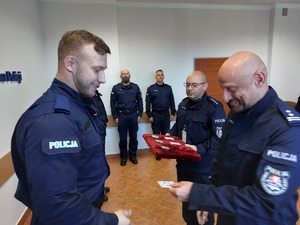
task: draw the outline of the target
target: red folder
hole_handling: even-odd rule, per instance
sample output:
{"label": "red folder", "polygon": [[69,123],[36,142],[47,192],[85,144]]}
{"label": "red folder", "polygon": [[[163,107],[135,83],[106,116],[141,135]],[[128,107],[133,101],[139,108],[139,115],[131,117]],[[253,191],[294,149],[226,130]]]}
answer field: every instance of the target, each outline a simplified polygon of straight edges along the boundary
{"label": "red folder", "polygon": [[157,158],[180,159],[181,160],[200,160],[201,158],[200,154],[195,151],[191,148],[186,146],[184,142],[179,138],[174,136],[170,136],[153,134],[142,134],[143,137],[150,148],[152,152],[155,156]]}

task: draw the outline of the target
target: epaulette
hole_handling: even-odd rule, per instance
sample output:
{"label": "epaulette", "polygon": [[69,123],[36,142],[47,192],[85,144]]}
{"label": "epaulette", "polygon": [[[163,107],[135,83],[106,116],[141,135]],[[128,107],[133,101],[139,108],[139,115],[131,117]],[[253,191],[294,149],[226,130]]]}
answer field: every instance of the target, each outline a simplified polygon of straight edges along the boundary
{"label": "epaulette", "polygon": [[208,96],[207,99],[212,103],[214,104],[212,105],[219,106],[220,104],[217,100],[210,96]]}
{"label": "epaulette", "polygon": [[279,111],[281,112],[283,116],[289,124],[289,125],[294,126],[300,126],[300,117],[298,112],[297,111],[286,104],[278,104]]}
{"label": "epaulette", "polygon": [[66,96],[62,95],[58,95],[57,94],[55,103],[54,108],[55,112],[59,113],[63,113],[70,114],[70,105],[69,100]]}

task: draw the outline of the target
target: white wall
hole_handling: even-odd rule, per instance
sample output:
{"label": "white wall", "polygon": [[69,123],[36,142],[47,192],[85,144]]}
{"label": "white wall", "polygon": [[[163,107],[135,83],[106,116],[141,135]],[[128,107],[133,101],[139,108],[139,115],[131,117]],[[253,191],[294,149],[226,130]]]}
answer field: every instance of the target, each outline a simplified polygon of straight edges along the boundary
{"label": "white wall", "polygon": [[[300,4],[298,5],[277,5],[275,10],[273,38],[271,60],[272,58],[271,71],[271,84],[276,90],[279,96],[284,100],[297,101],[298,96],[300,96],[300,72],[299,68],[300,56],[299,57],[300,49]],[[288,8],[288,16],[282,16],[282,8]]]}
{"label": "white wall", "polygon": [[[143,93],[144,100],[147,87],[154,82],[154,74],[157,69],[163,69],[166,75],[165,82],[171,85],[173,88],[176,105],[176,109],[182,98],[186,97],[185,90],[183,84],[188,74],[194,70],[194,58],[209,57],[226,57],[241,49],[246,49],[259,53],[263,59],[267,59],[268,49],[269,27],[269,8],[263,7],[239,8],[223,10],[215,7],[194,9],[184,8],[169,8],[149,7],[145,8],[132,6],[130,7],[126,6],[119,6],[117,10],[120,54],[120,62],[121,68],[128,68],[131,72],[132,76],[131,80],[139,85]],[[143,129],[151,133],[150,124],[140,124],[140,129],[138,133],[139,141],[139,148],[146,148],[147,146],[142,137]]]}
{"label": "white wall", "polygon": [[22,1],[14,0],[1,0],[0,5],[0,25],[1,29],[0,42],[1,53],[0,68],[0,73],[15,70],[21,71],[23,79],[21,84],[15,83],[0,83],[0,103],[1,107],[0,118],[1,129],[0,136],[0,155],[10,150],[10,140],[16,120],[35,98],[40,95],[45,86],[43,80],[46,79],[42,64],[42,41],[38,5],[35,0],[26,0]]}
{"label": "white wall", "polygon": [[[121,81],[119,75],[120,70],[119,59],[120,61],[119,52],[118,27],[117,23],[116,6],[112,4],[103,4],[55,3],[43,2],[41,5],[41,11],[43,28],[43,32],[45,39],[45,46],[47,66],[47,71],[48,79],[52,80],[56,72],[57,64],[57,58],[56,53],[57,45],[63,33],[68,30],[79,29],[86,29],[101,37],[109,46],[111,49],[111,54],[108,58],[108,67],[106,71],[106,83],[100,86],[99,91],[103,96],[103,101],[106,106],[108,114],[111,114],[109,97],[113,85]],[[118,141],[118,134],[116,128],[108,128],[107,142],[106,146],[107,154],[110,154],[119,152]]]}
{"label": "white wall", "polygon": [[[274,10],[267,7],[248,7],[234,6],[230,8],[218,6],[209,7],[205,6],[180,8],[172,6],[168,7],[138,7],[134,5],[114,4],[97,4],[59,3],[41,2],[37,5],[36,0],[0,0],[0,24],[2,31],[0,37],[0,48],[2,55],[0,62],[0,72],[7,70],[22,70],[23,80],[20,85],[13,83],[0,83],[0,103],[1,107],[0,116],[0,156],[9,151],[11,134],[19,116],[32,102],[46,90],[55,76],[57,65],[57,58],[56,54],[58,42],[64,32],[73,29],[87,29],[100,36],[111,46],[112,54],[108,58],[108,68],[106,73],[107,83],[99,87],[110,115],[109,99],[112,86],[120,81],[119,74],[120,69],[127,68],[132,72],[132,81],[137,83],[141,87],[144,100],[146,88],[154,82],[154,71],[159,68],[164,69],[166,76],[165,82],[172,85],[175,96],[176,106],[185,95],[182,84],[187,76],[194,68],[194,58],[209,57],[226,57],[240,50],[250,50],[256,52],[266,63],[271,72],[270,81],[283,99],[296,100],[300,93],[298,69],[297,64],[299,60],[300,18],[299,5],[288,5],[288,17],[281,17],[281,11],[282,5],[277,5]],[[16,223],[25,208],[12,197],[18,180],[14,176],[0,188],[0,200],[1,224],[12,225]],[[118,143],[119,139],[117,129],[113,127],[108,129],[107,142],[107,154],[118,153]],[[147,147],[141,136],[144,133],[151,133],[150,124],[140,124],[139,135],[139,149]]]}
{"label": "white wall", "polygon": [[[46,76],[46,72],[43,66],[44,62],[43,55],[42,37],[38,3],[34,0],[1,0],[0,5],[0,26],[1,28],[0,43],[1,58],[0,63],[0,73],[7,71],[17,70],[22,72],[23,81],[19,84],[15,83],[0,83],[0,103],[1,107],[0,114],[0,157],[10,150],[10,141],[14,127],[18,119],[25,109],[39,96],[46,87],[45,82]],[[16,224],[23,213],[25,209],[24,205],[15,200],[13,196],[16,188],[17,180],[14,174],[0,189],[0,224],[11,225]]]}
{"label": "white wall", "polygon": [[156,69],[162,68],[165,71],[166,77],[165,81],[173,87],[177,105],[185,95],[185,90],[183,84],[187,76],[194,68],[194,58],[223,57],[229,56],[237,51],[244,49],[250,50],[256,52],[265,60],[267,59],[269,31],[269,8],[263,7],[240,7],[233,9],[221,9],[218,7],[192,9],[186,8],[158,8],[118,7],[118,25],[120,49],[120,59],[121,67],[129,68],[132,72],[132,80],[137,82],[145,94],[147,86],[155,81],[153,75]]}

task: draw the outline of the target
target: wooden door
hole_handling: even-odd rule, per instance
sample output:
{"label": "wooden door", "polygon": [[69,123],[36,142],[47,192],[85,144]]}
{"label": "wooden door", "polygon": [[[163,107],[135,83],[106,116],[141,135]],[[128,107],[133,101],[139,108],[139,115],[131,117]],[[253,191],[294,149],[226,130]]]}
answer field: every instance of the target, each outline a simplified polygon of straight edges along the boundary
{"label": "wooden door", "polygon": [[229,108],[223,99],[223,92],[218,83],[217,77],[219,69],[224,62],[227,58],[199,58],[195,59],[195,70],[199,70],[205,73],[208,85],[207,91],[208,95],[212,96],[223,104],[226,115],[229,111]]}

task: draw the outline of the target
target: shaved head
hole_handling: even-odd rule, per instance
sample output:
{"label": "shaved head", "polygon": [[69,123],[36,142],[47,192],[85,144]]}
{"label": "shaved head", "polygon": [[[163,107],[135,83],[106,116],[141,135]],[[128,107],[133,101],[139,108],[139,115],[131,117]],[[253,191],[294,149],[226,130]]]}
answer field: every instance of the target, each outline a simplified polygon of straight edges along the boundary
{"label": "shaved head", "polygon": [[263,61],[255,54],[251,52],[247,51],[241,51],[236,53],[227,59],[221,67],[218,74],[218,79],[219,83],[223,90],[223,96],[224,100],[229,106],[232,110],[238,113],[245,111],[249,109],[265,96],[268,90],[267,77],[267,70],[265,65]]}

